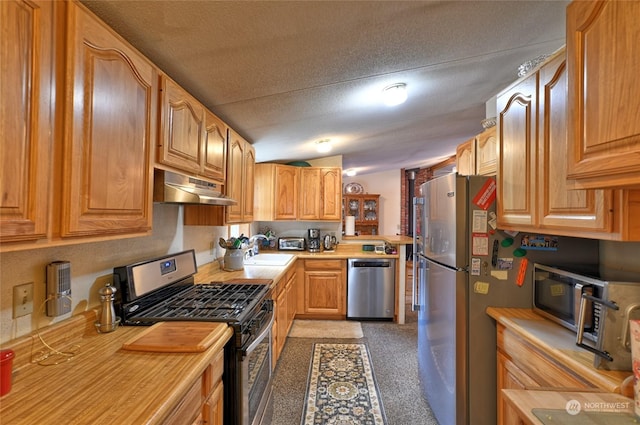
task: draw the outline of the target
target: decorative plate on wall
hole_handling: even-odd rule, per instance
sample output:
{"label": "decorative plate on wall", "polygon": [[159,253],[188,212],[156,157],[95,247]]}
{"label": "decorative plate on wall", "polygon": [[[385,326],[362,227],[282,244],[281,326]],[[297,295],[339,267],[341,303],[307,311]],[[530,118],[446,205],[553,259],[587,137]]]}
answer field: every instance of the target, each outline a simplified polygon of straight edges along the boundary
{"label": "decorative plate on wall", "polygon": [[353,182],[347,184],[344,189],[344,193],[347,194],[362,194],[364,191],[363,187],[359,183]]}

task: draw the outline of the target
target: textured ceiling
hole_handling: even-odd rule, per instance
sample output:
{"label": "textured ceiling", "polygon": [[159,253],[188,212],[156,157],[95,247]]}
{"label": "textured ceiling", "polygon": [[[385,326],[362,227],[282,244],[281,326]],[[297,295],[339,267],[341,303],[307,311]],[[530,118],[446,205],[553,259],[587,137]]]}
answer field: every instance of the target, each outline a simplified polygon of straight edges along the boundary
{"label": "textured ceiling", "polygon": [[[486,117],[485,103],[517,78],[517,67],[523,62],[554,51],[565,43],[565,1],[205,1],[174,1],[83,0],[87,6],[222,119],[255,145],[257,160],[282,162],[318,158],[313,145],[321,138],[332,138],[334,147],[328,155],[343,155],[343,168],[357,168],[361,174],[404,168],[417,168],[433,165],[455,153],[455,146],[482,131],[481,120]],[[396,82],[406,82],[409,95],[407,102],[394,108],[383,106],[378,97],[381,88]]]}

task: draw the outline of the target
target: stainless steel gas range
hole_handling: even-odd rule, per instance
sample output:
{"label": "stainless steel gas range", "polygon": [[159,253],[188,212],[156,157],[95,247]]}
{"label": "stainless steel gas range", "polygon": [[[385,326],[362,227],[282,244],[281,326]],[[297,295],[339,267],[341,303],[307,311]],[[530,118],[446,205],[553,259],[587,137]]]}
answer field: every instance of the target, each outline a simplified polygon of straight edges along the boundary
{"label": "stainless steel gas range", "polygon": [[273,307],[269,289],[271,281],[250,279],[234,280],[226,282],[196,283],[193,277],[197,271],[194,250],[160,257],[114,268],[114,283],[118,290],[116,294],[116,310],[124,325],[150,325],[162,321],[203,321],[226,322],[234,329],[234,336],[225,347],[225,366],[223,378],[224,390],[225,425],[252,425],[260,423],[271,391],[271,369],[272,359],[271,328],[274,320]]}

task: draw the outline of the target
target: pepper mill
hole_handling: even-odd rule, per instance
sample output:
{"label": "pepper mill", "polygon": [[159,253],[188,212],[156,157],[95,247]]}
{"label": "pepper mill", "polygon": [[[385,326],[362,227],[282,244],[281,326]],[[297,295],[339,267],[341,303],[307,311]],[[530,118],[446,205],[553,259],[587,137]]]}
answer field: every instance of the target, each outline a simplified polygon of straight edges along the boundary
{"label": "pepper mill", "polygon": [[114,331],[117,327],[120,321],[120,319],[115,315],[114,300],[117,289],[110,284],[112,283],[108,283],[98,291],[101,297],[102,305],[102,311],[99,321],[95,325],[99,333],[106,333]]}

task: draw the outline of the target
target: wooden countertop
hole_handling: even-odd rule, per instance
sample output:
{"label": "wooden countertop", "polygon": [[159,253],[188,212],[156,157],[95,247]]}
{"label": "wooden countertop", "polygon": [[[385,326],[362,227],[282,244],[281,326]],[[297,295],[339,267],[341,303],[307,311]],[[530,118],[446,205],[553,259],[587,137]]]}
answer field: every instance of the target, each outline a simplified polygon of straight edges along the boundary
{"label": "wooden countertop", "polygon": [[486,313],[499,323],[540,349],[550,358],[588,380],[604,391],[613,393],[632,394],[632,371],[609,371],[597,369],[593,366],[594,355],[580,348],[575,345],[575,334],[561,326],[537,314],[530,309],[502,308],[488,307]]}
{"label": "wooden countertop", "polygon": [[0,422],[8,424],[151,424],[160,424],[182,399],[193,384],[203,373],[214,357],[229,339],[234,331],[225,324],[219,324],[219,336],[209,349],[201,353],[158,353],[127,351],[121,348],[122,344],[147,328],[143,327],[120,327],[112,333],[100,334],[95,330],[96,311],[89,311],[39,331],[42,338],[52,347],[61,351],[73,350],[77,353],[69,360],[56,365],[44,366],[31,363],[32,353],[37,353],[43,346],[37,335],[22,337],[2,347],[13,348],[16,353],[12,389],[0,402]]}
{"label": "wooden countertop", "polygon": [[412,245],[413,241],[412,237],[407,236],[403,235],[370,235],[348,236],[343,235],[342,239],[349,242],[356,241],[364,241],[362,242],[371,241],[384,241],[391,244],[408,245]]}
{"label": "wooden countertop", "polygon": [[308,259],[318,260],[323,259],[339,259],[360,258],[373,259],[386,258],[399,259],[399,254],[379,254],[369,251],[362,251],[362,244],[343,243],[338,245],[334,251],[322,251],[317,253],[313,253],[306,251],[288,251],[266,250],[260,251],[266,253],[286,253],[294,256],[290,262],[283,266],[269,266],[245,265],[244,270],[238,271],[226,271],[221,269],[218,262],[214,262],[202,265],[198,267],[198,271],[194,278],[197,283],[203,283],[215,281],[220,282],[224,282],[235,279],[269,279],[275,282],[279,281],[287,272],[297,259],[303,260]]}
{"label": "wooden countertop", "polygon": [[[632,415],[634,411],[634,400],[618,394],[595,392],[569,392],[526,390],[502,389],[506,401],[517,411],[519,418],[527,425],[543,425],[549,423],[558,425],[579,423],[586,424],[586,419],[577,417],[566,412],[567,403],[575,401],[581,412],[590,414],[607,413],[615,413]],[[542,421],[534,414],[533,409],[540,409],[537,413],[546,419]],[[613,422],[596,422],[613,424]],[[620,423],[631,423],[628,421]],[[571,406],[576,406],[575,402]],[[548,411],[545,415],[543,411]],[[562,420],[563,416],[566,421]]]}

